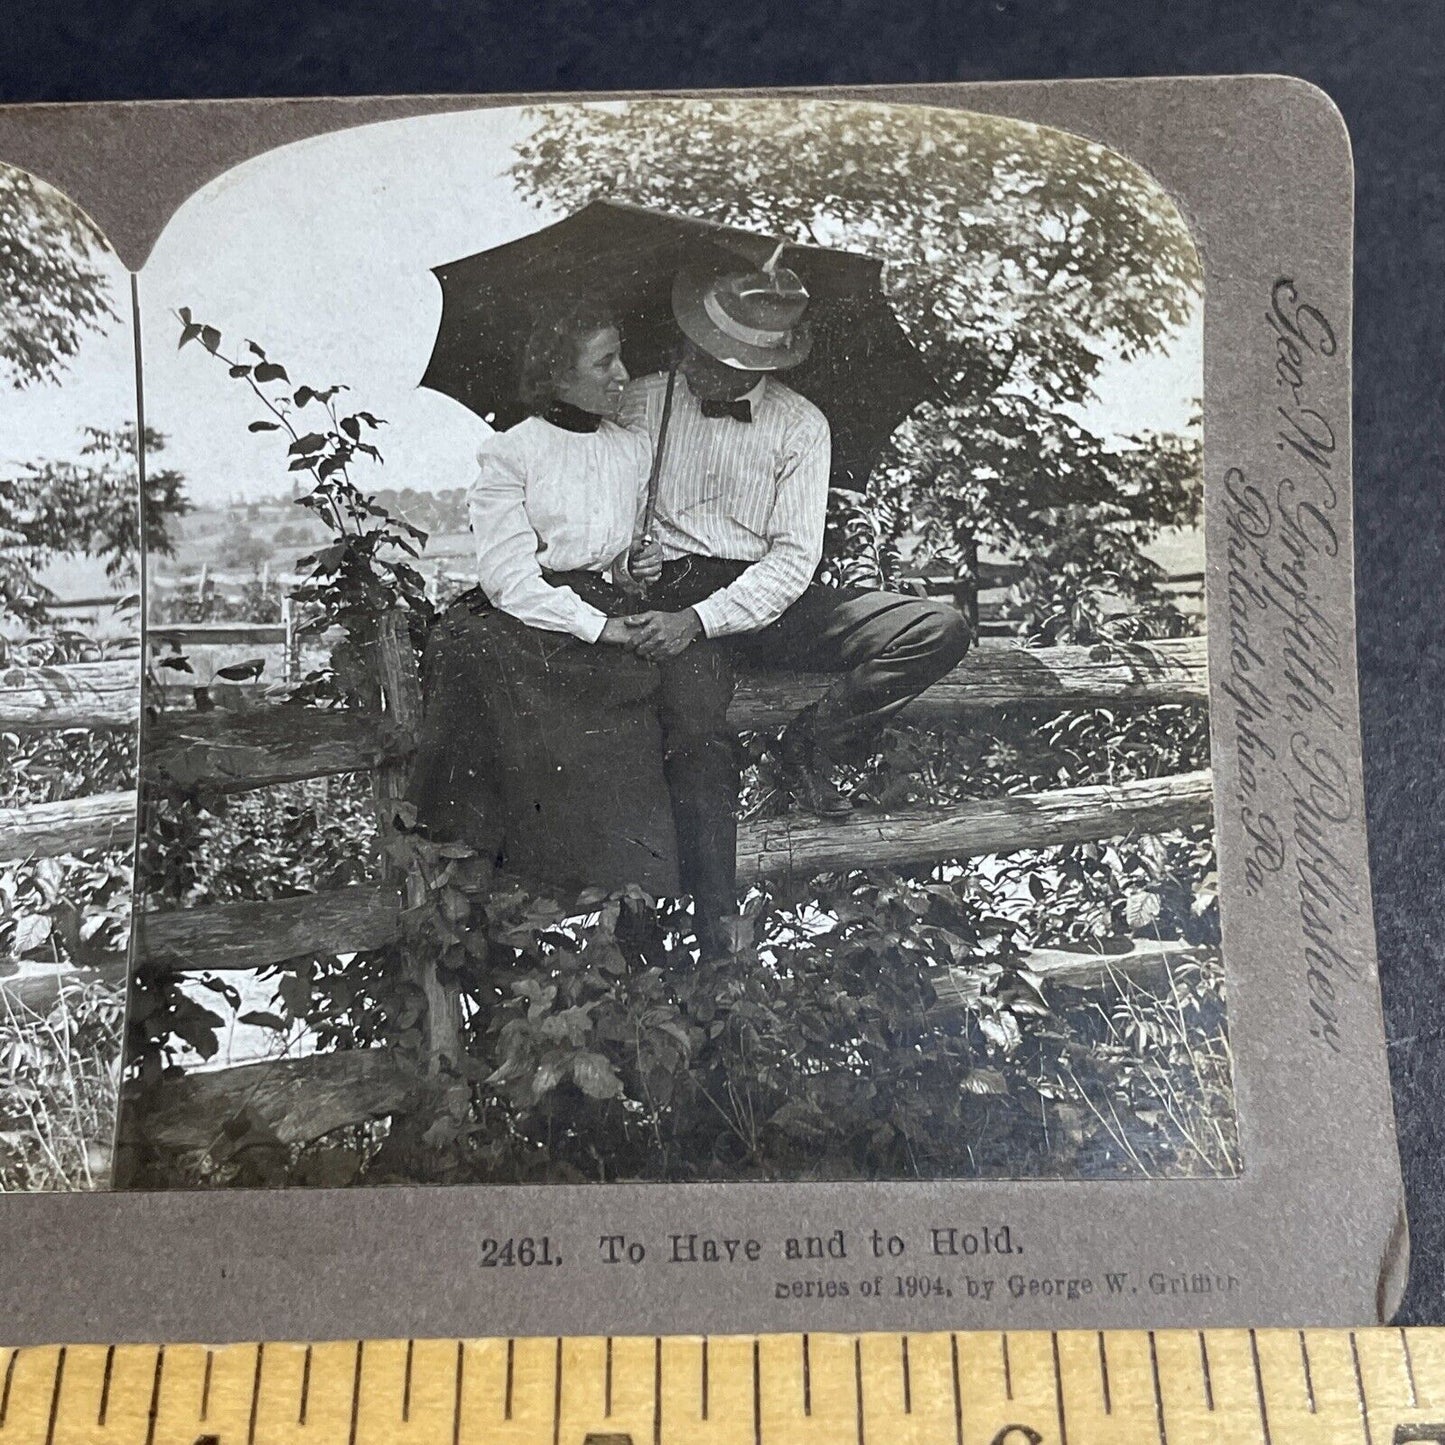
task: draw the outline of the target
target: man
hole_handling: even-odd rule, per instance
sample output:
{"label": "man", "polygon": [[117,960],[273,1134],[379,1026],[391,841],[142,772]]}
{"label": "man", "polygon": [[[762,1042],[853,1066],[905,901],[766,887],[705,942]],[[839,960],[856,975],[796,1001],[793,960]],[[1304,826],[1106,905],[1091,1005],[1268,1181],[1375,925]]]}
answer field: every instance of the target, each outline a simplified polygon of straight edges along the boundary
{"label": "man", "polygon": [[[853,806],[832,778],[832,762],[865,752],[885,722],[962,660],[970,639],[964,616],[950,605],[864,589],[823,587],[812,582],[822,554],[831,457],[829,425],[818,408],[777,379],[809,355],[808,293],[795,273],[776,264],[777,254],[763,270],[685,268],[675,279],[671,304],[685,341],[677,379],[654,374],[629,385],[620,420],[650,433],[658,475],[653,531],[663,558],[660,579],[648,591],[651,610],[631,620],[638,652],[655,661],[679,657],[700,639],[723,640],[728,657],[750,668],[834,672],[840,675],[820,701],[801,712],[782,733],[783,772],[794,799],[823,817],[842,818]],[[702,846],[735,854],[736,758],[725,776],[716,745],[698,803]],[[728,737],[724,716],[733,680],[718,676],[712,686],[673,704],[691,715],[673,720],[675,736]]]}

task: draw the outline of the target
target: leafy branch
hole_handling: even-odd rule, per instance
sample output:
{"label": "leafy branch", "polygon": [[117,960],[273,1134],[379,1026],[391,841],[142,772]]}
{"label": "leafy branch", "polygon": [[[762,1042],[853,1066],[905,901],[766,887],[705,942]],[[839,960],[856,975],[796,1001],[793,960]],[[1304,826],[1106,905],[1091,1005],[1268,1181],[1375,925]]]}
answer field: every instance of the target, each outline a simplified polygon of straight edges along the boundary
{"label": "leafy branch", "polygon": [[251,433],[276,432],[287,438],[287,472],[309,476],[311,488],[295,500],[332,528],[333,541],[297,563],[311,571],[292,596],[309,607],[304,630],[340,629],[345,639],[332,650],[330,671],[309,675],[300,696],[312,700],[330,698],[359,704],[373,700],[375,686],[364,663],[365,649],[375,644],[378,617],[398,609],[407,613],[413,642],[419,647],[435,614],[420,573],[407,559],[420,557],[427,532],[391,512],[354,480],[353,471],[361,463],[383,464],[382,453],[370,438],[385,422],[367,410],[345,411],[337,399],[350,388],[338,384],[323,388],[293,382],[285,366],[271,358],[260,344],[247,338],[242,354],[227,354],[218,328],[195,320],[191,309],[183,306],[175,314],[181,326],[178,347],[194,342],[223,365],[232,379],[243,381],[265,414],[248,425]]}

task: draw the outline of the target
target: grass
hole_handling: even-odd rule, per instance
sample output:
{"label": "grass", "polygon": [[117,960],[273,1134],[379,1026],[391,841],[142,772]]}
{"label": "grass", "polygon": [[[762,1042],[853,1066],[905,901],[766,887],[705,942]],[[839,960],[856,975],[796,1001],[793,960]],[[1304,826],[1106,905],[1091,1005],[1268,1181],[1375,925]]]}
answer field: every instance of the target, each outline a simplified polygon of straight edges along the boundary
{"label": "grass", "polygon": [[1115,1171],[1149,1178],[1227,1176],[1240,1173],[1241,1162],[1233,1104],[1233,1055],[1223,1020],[1223,965],[1217,957],[1203,964],[1167,965],[1167,984],[1155,990],[1115,975],[1111,1002],[1091,1004],[1103,1034],[1096,1050],[1100,1066],[1087,1081],[1069,1066],[1062,1069],[1056,1084],[1082,1103],[1095,1125],[1095,1135],[1113,1156]]}
{"label": "grass", "polygon": [[64,985],[54,1006],[45,1014],[0,1003],[0,1192],[93,1190],[108,1187],[116,1106],[124,1006],[124,990],[94,982]]}

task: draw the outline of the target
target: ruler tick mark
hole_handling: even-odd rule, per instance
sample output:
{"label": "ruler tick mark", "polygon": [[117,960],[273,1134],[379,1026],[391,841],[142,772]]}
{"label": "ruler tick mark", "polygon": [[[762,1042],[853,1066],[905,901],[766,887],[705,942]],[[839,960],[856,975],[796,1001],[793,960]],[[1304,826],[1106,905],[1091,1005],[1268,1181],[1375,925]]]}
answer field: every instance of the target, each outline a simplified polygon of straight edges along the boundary
{"label": "ruler tick mark", "polygon": [[556,1340],[554,1367],[553,1428],[552,1435],[553,1445],[559,1445],[563,1381],[563,1338],[559,1336]]}
{"label": "ruler tick mark", "polygon": [[60,1396],[66,1361],[66,1349],[62,1347],[58,1354],[49,1413],[47,1430],[45,1439],[46,1445],[54,1445],[55,1434]]}
{"label": "ruler tick mark", "polygon": [[0,1391],[0,1427],[4,1426],[8,1412],[9,1402],[13,1378],[19,1354],[19,1349],[12,1349],[9,1358],[4,1378],[3,1387]]}
{"label": "ruler tick mark", "polygon": [[[55,1445],[55,1421],[61,1411],[61,1381],[65,1379],[65,1348],[62,1344],[61,1351],[55,1358],[55,1385],[51,1391],[51,1421],[45,1430],[45,1445]],[[9,1361],[14,1367],[14,1354]],[[16,1354],[21,1353],[17,1349]]]}
{"label": "ruler tick mark", "polygon": [[1272,1439],[1265,1394],[1256,1332],[1252,1327],[1249,1331],[1254,1378],[1256,1386],[1257,1402],[1263,1431],[1264,1445],[1272,1445]]}
{"label": "ruler tick mark", "polygon": [[1112,1403],[1110,1379],[1105,1336],[1102,1331],[1097,1331],[1097,1337],[1102,1397],[1104,1408],[1106,1414],[1112,1414]]}
{"label": "ruler tick mark", "polygon": [[248,1445],[255,1445],[257,1423],[264,1354],[264,1342],[257,1345],[250,1406],[247,1439]]}
{"label": "ruler tick mark", "polygon": [[1167,1434],[1155,1332],[1151,1330],[1148,1334],[1153,1391],[1158,1439],[1161,1445],[1167,1445]]}
{"label": "ruler tick mark", "polygon": [[811,1380],[810,1339],[808,1334],[804,1333],[802,1337],[802,1362],[803,1404],[805,1417],[811,1416]]}
{"label": "ruler tick mark", "polygon": [[510,1421],[513,1413],[514,1355],[515,1349],[515,1340],[509,1337],[507,1346],[504,1405],[504,1419]]}
{"label": "ruler tick mark", "polygon": [[452,1445],[459,1445],[461,1431],[465,1354],[463,1341],[458,1339],[455,1370],[455,1384]]}
{"label": "ruler tick mark", "polygon": [[1057,1332],[1051,1332],[1052,1357],[1055,1380],[1055,1399],[1058,1424],[1060,1445],[1068,1445],[1068,1439],[1065,1415],[1064,1393]]}
{"label": "ruler tick mark", "polygon": [[861,1340],[855,1337],[854,1346],[854,1369],[855,1377],[857,1445],[866,1445],[865,1438],[864,1394],[863,1375],[861,1361]]}
{"label": "ruler tick mark", "polygon": [[1410,1392],[1410,1407],[1414,1409],[1418,1408],[1419,1402],[1410,1344],[1407,1331],[1402,1327],[1399,1332],[1408,1384]]}
{"label": "ruler tick mark", "polygon": [[761,1445],[762,1437],[761,1388],[760,1353],[760,1341],[755,1337],[753,1342],[752,1359],[753,1423],[755,1445]]}
{"label": "ruler tick mark", "polygon": [[1312,1370],[1304,1330],[1300,1329],[1298,1335],[1309,1413],[1317,1413],[1317,1404],[1312,1375]]}
{"label": "ruler tick mark", "polygon": [[1009,1346],[1007,1334],[1002,1332],[1000,1338],[1006,1397],[1008,1401],[1013,1401],[1013,1387]]}
{"label": "ruler tick mark", "polygon": [[950,1333],[951,1364],[955,1427],[955,1445],[963,1445],[963,1415],[958,1344],[956,1333]]}
{"label": "ruler tick mark", "polygon": [[101,1394],[97,1417],[97,1425],[103,1427],[106,1423],[113,1370],[115,1348],[113,1345],[107,1348]]}
{"label": "ruler tick mark", "polygon": [[662,1376],[662,1337],[654,1337],[654,1367],[653,1390],[654,1415],[653,1420],[653,1445],[660,1445],[662,1430],[663,1383]]}
{"label": "ruler tick mark", "polygon": [[610,1418],[612,1411],[613,1385],[613,1338],[609,1335],[606,1340],[605,1351],[604,1394],[604,1416]]}
{"label": "ruler tick mark", "polygon": [[1203,1331],[1198,1331],[1198,1337],[1200,1352],[1200,1357],[1206,1407],[1212,1413],[1215,1409],[1215,1403],[1212,1382],[1212,1374],[1209,1357],[1206,1337]]}
{"label": "ruler tick mark", "polygon": [[358,1432],[364,1341],[358,1339],[355,1356],[348,1441],[350,1445],[356,1445]]}
{"label": "ruler tick mark", "polygon": [[1368,1408],[1356,1336],[1355,1332],[1351,1330],[1349,1337],[1356,1390],[1360,1406],[1365,1445],[1373,1445]]}
{"label": "ruler tick mark", "polygon": [[160,1396],[165,1357],[165,1350],[162,1346],[157,1352],[152,1389],[147,1416],[147,1427],[144,1445],[153,1445],[155,1437],[160,1401]]}
{"label": "ruler tick mark", "polygon": [[212,1350],[206,1350],[202,1387],[202,1392],[200,1406],[200,1418],[203,1424],[208,1419],[209,1403],[214,1356]]}
{"label": "ruler tick mark", "polygon": [[411,1398],[414,1349],[414,1339],[408,1339],[405,1361],[402,1408],[402,1422],[409,1422]]}
{"label": "ruler tick mark", "polygon": [[303,1367],[298,1408],[298,1425],[305,1426],[307,1417],[309,1400],[309,1391],[312,1361],[312,1346],[308,1344],[305,1349],[303,1360]]}
{"label": "ruler tick mark", "polygon": [[911,1414],[911,1376],[909,1354],[908,1336],[904,1334],[901,1339],[901,1363],[903,1390],[903,1406],[905,1414]]}
{"label": "ruler tick mark", "polygon": [[700,1390],[700,1418],[705,1421],[709,1418],[709,1343],[708,1336],[703,1336],[701,1344]]}

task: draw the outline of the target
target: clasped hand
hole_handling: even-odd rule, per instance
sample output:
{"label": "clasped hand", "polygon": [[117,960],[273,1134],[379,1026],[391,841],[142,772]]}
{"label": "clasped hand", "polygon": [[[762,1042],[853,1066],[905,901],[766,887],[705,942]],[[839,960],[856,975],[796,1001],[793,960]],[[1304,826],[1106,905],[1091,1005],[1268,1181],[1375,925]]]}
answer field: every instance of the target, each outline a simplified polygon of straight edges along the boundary
{"label": "clasped hand", "polygon": [[695,611],[690,608],[680,612],[649,611],[641,614],[607,620],[598,638],[599,642],[622,646],[636,653],[647,661],[656,662],[679,656],[703,631]]}
{"label": "clasped hand", "polygon": [[655,583],[662,575],[663,559],[661,545],[655,538],[644,536],[635,541],[628,553],[627,570],[634,581],[644,584]]}

